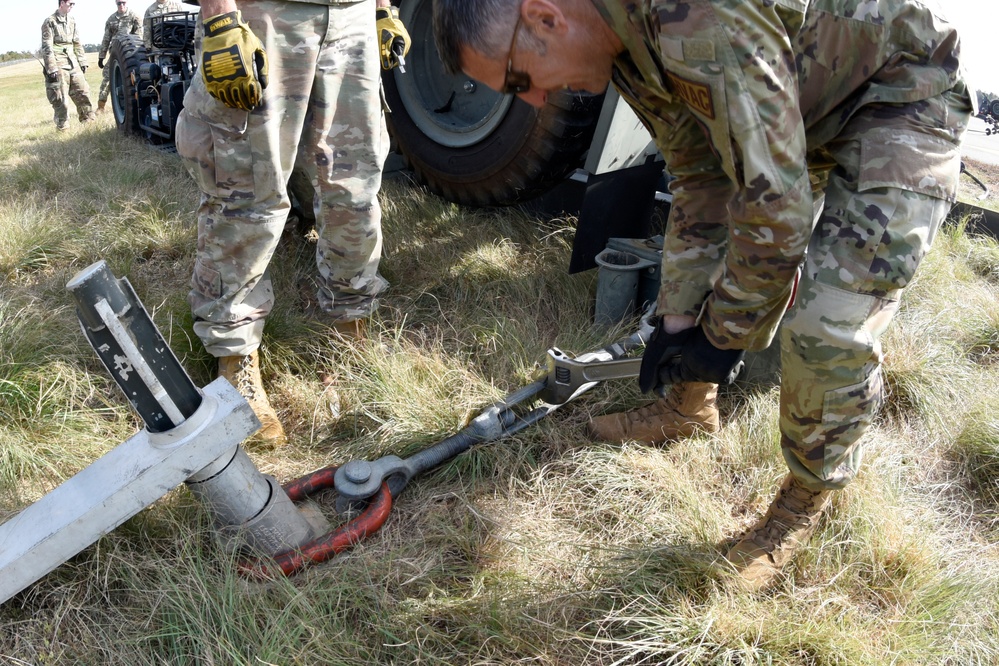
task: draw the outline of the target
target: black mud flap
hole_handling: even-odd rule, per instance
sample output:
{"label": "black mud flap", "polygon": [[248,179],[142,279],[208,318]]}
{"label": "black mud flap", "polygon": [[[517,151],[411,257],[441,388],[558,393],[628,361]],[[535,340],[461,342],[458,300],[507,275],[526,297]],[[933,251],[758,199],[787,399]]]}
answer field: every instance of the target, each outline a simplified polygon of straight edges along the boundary
{"label": "black mud flap", "polygon": [[568,270],[570,274],[596,268],[595,258],[606,246],[609,238],[646,238],[652,235],[651,221],[657,186],[663,176],[663,161],[651,160],[645,164],[602,174],[589,176],[573,243],[573,249]]}

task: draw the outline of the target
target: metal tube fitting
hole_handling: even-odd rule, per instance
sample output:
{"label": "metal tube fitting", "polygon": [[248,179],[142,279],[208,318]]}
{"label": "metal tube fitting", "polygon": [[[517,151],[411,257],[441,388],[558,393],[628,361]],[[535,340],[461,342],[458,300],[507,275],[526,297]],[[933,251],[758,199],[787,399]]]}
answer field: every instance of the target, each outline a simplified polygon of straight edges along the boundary
{"label": "metal tube fitting", "polygon": [[304,514],[290,499],[273,477],[262,474],[242,448],[238,446],[189,478],[186,483],[193,495],[211,512],[223,546],[229,551],[249,551],[269,556],[281,554],[304,544],[328,530],[328,525],[321,515]]}
{"label": "metal tube fitting", "polygon": [[83,331],[103,363],[145,423],[150,433],[165,432],[179,425],[197,410],[202,400],[202,395],[168,346],[127,280],[115,278],[104,260],[93,264],[77,274],[67,285],[77,302],[77,312]]}
{"label": "metal tube fitting", "polygon": [[651,267],[655,264],[632,253],[606,248],[597,255],[595,260],[599,267],[594,319],[596,326],[613,326],[634,314],[638,293],[640,271]]}
{"label": "metal tube fitting", "polygon": [[310,511],[304,507],[294,504],[273,476],[262,475],[262,479],[268,484],[269,499],[261,511],[245,523],[228,525],[219,527],[219,539],[228,552],[252,553],[269,556],[278,556],[309,543],[330,529],[329,524],[318,510]]}

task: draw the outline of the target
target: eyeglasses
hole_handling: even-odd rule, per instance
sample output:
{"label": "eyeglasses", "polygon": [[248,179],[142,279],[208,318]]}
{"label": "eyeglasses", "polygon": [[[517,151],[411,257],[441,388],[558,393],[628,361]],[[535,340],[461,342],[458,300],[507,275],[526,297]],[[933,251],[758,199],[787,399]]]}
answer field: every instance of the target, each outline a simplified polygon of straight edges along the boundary
{"label": "eyeglasses", "polygon": [[126,4],[126,2],[116,2],[116,5],[121,6],[125,6]]}
{"label": "eyeglasses", "polygon": [[529,73],[513,69],[512,61],[517,40],[521,26],[521,16],[519,12],[515,25],[509,51],[508,63],[502,87],[498,91],[503,94],[521,94],[526,93],[531,89],[532,83]]}

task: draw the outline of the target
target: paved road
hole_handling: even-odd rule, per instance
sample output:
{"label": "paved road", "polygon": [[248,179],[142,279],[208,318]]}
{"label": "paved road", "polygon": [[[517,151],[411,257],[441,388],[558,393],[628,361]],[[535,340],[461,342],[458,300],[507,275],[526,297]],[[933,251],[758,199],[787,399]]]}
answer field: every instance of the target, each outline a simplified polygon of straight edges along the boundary
{"label": "paved road", "polygon": [[981,118],[972,118],[963,140],[962,156],[989,164],[999,164],[999,135],[993,134],[989,136],[985,135],[986,124]]}

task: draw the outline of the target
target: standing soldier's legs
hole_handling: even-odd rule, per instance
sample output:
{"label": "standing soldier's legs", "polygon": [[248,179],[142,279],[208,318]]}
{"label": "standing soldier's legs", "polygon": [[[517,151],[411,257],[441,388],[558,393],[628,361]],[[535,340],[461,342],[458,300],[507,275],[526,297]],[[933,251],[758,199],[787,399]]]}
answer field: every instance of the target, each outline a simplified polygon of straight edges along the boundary
{"label": "standing soldier's legs", "polygon": [[331,313],[334,323],[343,324],[367,317],[376,306],[376,296],[388,286],[378,272],[382,244],[381,213],[378,198],[383,168],[389,145],[380,99],[380,67],[376,41],[370,38],[375,32],[375,9],[373,1],[330,6],[330,33],[336,35],[336,41],[324,45],[321,51],[310,107],[310,120],[303,138],[305,159],[319,189],[317,217],[317,264],[320,278],[319,301],[322,310]]}
{"label": "standing soldier's legs", "polygon": [[[191,84],[177,128],[177,148],[204,192],[199,213],[199,244],[190,300],[195,316],[195,329],[210,353],[217,356],[248,353],[259,346],[264,319],[273,306],[273,291],[265,271],[282,232],[289,208],[286,184],[293,167],[313,80],[317,43],[325,32],[325,21],[307,21],[325,10],[307,3],[286,3],[261,0],[245,0],[240,6],[242,15],[267,50],[270,74],[261,105],[251,113],[227,107],[209,96],[200,75]],[[301,44],[316,45],[301,53]],[[267,22],[256,19],[269,14]]]}
{"label": "standing soldier's legs", "polygon": [[771,583],[796,547],[810,536],[830,499],[830,491],[844,487],[855,477],[862,459],[861,438],[870,426],[883,397],[881,338],[898,308],[900,296],[927,251],[956,194],[960,160],[959,139],[969,118],[970,104],[964,92],[953,92],[916,104],[863,110],[830,149],[836,163],[826,187],[824,208],[811,241],[795,304],[786,317],[781,332],[782,369],[780,426],[782,451],[791,471],[766,515],[728,554],[752,589]]}
{"label": "standing soldier's legs", "polygon": [[69,96],[73,101],[77,109],[80,122],[85,122],[93,119],[94,115],[92,105],[89,96],[90,92],[89,85],[85,78],[84,74],[78,69],[73,69],[69,74]]}
{"label": "standing soldier's legs", "polygon": [[[268,445],[284,444],[285,434],[262,386],[257,353],[265,320],[275,302],[267,268],[282,232],[289,208],[286,184],[293,167],[314,76],[316,51],[325,31],[325,9],[312,4],[246,0],[240,4],[242,15],[268,52],[270,78],[261,105],[251,113],[224,106],[209,95],[200,76],[193,81],[177,126],[177,148],[202,191],[197,252],[189,299],[195,319],[194,328],[210,354],[220,358],[220,372],[240,389],[264,424],[259,437]],[[303,44],[315,45],[302,53]]]}
{"label": "standing soldier's legs", "polygon": [[64,130],[68,128],[68,109],[66,103],[66,94],[65,87],[63,82],[64,78],[63,70],[58,70],[59,75],[56,81],[49,81],[46,77],[46,94],[47,98],[54,110],[54,121],[58,130]]}

